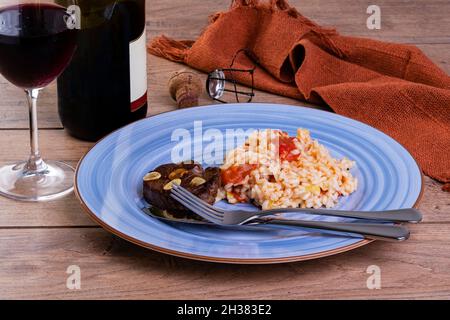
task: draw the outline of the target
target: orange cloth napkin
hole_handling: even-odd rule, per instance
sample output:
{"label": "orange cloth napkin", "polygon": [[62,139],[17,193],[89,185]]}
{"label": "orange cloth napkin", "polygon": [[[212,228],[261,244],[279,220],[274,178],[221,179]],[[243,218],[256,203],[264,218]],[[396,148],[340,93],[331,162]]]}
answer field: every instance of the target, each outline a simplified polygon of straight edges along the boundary
{"label": "orange cloth napkin", "polygon": [[[435,65],[417,47],[339,35],[335,30],[323,28],[304,17],[284,0],[273,0],[265,3],[255,0],[233,1],[229,11],[216,13],[210,19],[210,24],[196,41],[176,41],[163,36],[153,39],[147,47],[150,53],[208,72],[218,68],[227,68],[238,51],[245,48],[249,50],[259,65],[255,73],[255,86],[259,89],[315,103],[325,103],[337,113],[366,123],[390,135],[406,147],[416,158],[426,174],[444,183],[450,183],[450,77]],[[255,65],[245,54],[240,56],[233,67],[250,69]],[[238,79],[245,84],[246,78]]]}

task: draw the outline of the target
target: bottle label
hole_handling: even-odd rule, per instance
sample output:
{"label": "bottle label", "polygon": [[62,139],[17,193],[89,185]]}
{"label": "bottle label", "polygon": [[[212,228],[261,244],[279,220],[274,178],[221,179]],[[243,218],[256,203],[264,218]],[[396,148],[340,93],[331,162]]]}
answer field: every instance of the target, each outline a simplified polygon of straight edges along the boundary
{"label": "bottle label", "polygon": [[134,112],[138,110],[144,106],[147,102],[147,63],[146,40],[146,32],[145,27],[142,35],[137,39],[130,43],[130,85],[131,107],[131,111]]}

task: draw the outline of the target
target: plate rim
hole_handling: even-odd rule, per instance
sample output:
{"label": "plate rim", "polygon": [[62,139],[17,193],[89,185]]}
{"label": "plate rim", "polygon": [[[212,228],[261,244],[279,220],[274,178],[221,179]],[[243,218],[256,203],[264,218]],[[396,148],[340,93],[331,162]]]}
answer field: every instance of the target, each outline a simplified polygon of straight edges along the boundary
{"label": "plate rim", "polygon": [[[107,231],[125,240],[141,247],[165,254],[192,260],[217,263],[254,265],[261,264],[274,264],[298,262],[328,257],[353,250],[369,244],[376,240],[363,239],[353,244],[338,248],[324,251],[317,253],[298,256],[271,258],[256,258],[252,259],[244,258],[224,258],[207,256],[182,252],[157,246],[140,240],[123,233],[109,225],[99,218],[87,205],[83,199],[78,189],[78,174],[82,163],[89,153],[99,144],[117,132],[125,128],[158,116],[173,113],[177,113],[186,109],[181,109],[163,112],[134,122],[115,130],[102,138],[93,145],[82,157],[78,162],[74,177],[74,192],[83,209],[92,220]],[[423,170],[417,161],[405,146],[392,137],[376,128],[360,121],[334,113],[330,114],[355,121],[372,128],[387,136],[396,142],[407,151],[417,166],[419,170],[421,178],[421,186],[419,195],[413,207],[417,209],[423,197],[425,183]],[[327,113],[327,111],[304,106],[273,103],[241,103],[240,105],[250,105],[277,106],[310,109],[316,111]],[[223,105],[205,105],[191,108],[189,109],[212,108]],[[228,104],[232,106],[237,104]]]}

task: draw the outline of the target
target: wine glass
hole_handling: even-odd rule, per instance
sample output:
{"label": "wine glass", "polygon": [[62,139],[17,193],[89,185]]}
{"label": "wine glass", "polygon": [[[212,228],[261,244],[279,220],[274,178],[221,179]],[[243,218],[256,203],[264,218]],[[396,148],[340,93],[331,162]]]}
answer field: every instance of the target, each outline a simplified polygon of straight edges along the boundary
{"label": "wine glass", "polygon": [[57,161],[44,161],[39,151],[37,113],[37,101],[40,91],[60,75],[69,63],[76,49],[76,38],[81,19],[79,7],[76,6],[76,0],[37,1],[31,0],[0,0],[0,72],[9,82],[25,91],[28,100],[30,121],[31,155],[27,161],[0,167],[0,194],[6,197],[23,201],[44,201],[59,198],[73,191],[74,169],[67,164]]}

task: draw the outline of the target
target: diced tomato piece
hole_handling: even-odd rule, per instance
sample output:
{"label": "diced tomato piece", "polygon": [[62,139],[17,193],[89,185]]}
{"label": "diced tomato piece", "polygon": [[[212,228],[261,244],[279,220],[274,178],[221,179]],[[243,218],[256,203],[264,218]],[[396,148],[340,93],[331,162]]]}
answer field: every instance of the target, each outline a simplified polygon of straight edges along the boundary
{"label": "diced tomato piece", "polygon": [[223,184],[226,185],[231,183],[234,184],[238,184],[244,181],[245,178],[254,170],[258,167],[256,164],[246,164],[242,165],[236,165],[222,171],[221,175]]}
{"label": "diced tomato piece", "polygon": [[280,136],[279,141],[279,151],[280,159],[283,161],[288,161],[290,162],[298,160],[300,156],[300,153],[296,154],[293,154],[292,151],[296,150],[295,139],[294,137],[282,136]]}
{"label": "diced tomato piece", "polygon": [[237,192],[233,191],[231,191],[232,196],[240,203],[245,203],[249,200],[244,196],[241,196],[241,194]]}

